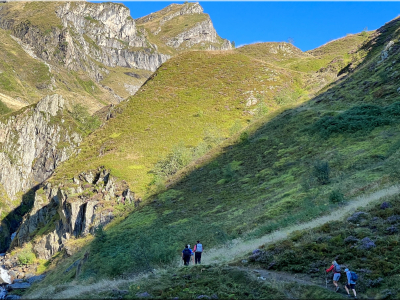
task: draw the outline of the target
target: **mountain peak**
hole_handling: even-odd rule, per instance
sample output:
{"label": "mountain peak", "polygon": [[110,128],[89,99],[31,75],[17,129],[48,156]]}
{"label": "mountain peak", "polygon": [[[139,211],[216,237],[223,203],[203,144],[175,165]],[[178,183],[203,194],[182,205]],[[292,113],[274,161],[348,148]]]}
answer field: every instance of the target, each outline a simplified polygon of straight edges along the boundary
{"label": "mountain peak", "polygon": [[172,48],[166,50],[168,54],[182,51],[190,49],[207,50],[228,50],[233,47],[229,41],[218,36],[216,31],[208,14],[203,13],[203,9],[199,3],[195,2],[196,3],[172,4],[157,12],[155,12],[141,18],[136,19],[136,24],[140,27],[144,28],[149,34],[149,38],[155,45],[165,45]]}
{"label": "mountain peak", "polygon": [[169,5],[163,9],[159,11],[151,13],[148,15],[135,20],[139,23],[144,23],[149,22],[153,20],[161,18],[161,23],[165,23],[166,21],[170,20],[175,17],[182,15],[199,14],[203,13],[203,9],[199,3],[195,2],[196,3],[192,3],[176,4],[174,3]]}

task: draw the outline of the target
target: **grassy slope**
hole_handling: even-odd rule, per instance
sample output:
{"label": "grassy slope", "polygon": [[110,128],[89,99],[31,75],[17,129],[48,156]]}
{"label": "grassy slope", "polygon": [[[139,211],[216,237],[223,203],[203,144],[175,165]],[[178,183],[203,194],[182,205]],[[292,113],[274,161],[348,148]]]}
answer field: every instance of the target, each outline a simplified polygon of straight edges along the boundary
{"label": "grassy slope", "polygon": [[[112,68],[108,67],[109,72],[101,82],[102,85],[108,86],[112,88],[114,92],[120,96],[125,99],[129,97],[130,95],[125,86],[125,84],[130,85],[137,86],[141,86],[145,80],[147,78],[151,75],[151,71],[137,69],[133,69],[118,67]],[[138,77],[130,76],[126,73],[132,73]]]}
{"label": "grassy slope", "polygon": [[[361,46],[368,40],[369,34],[367,33],[362,33],[347,36],[328,43],[313,50],[305,52],[288,43],[258,43],[244,46],[236,49],[237,51],[268,62],[297,71],[309,73],[315,72],[327,66],[335,59],[341,62],[342,69],[349,63],[360,59],[367,54],[363,51],[358,51]],[[341,71],[339,69],[335,71]]]}
{"label": "grassy slope", "polygon": [[2,14],[6,16],[8,20],[9,19],[13,19],[16,24],[23,22],[27,22],[36,27],[40,30],[45,33],[51,31],[53,27],[57,27],[61,29],[62,25],[60,20],[57,16],[55,12],[57,6],[63,3],[61,2],[53,2],[49,2],[45,4],[38,2],[17,2],[1,4],[3,8]]}
{"label": "grassy slope", "polygon": [[[63,170],[58,173],[57,179],[69,178],[79,170],[103,164],[117,176],[126,179],[133,190],[143,196],[149,184],[154,176],[148,172],[154,168],[155,163],[172,151],[173,147],[183,142],[187,146],[196,146],[207,136],[214,135],[215,138],[228,136],[233,125],[243,127],[252,117],[246,112],[255,107],[245,107],[251,90],[271,111],[279,107],[272,99],[277,88],[294,76],[283,70],[274,70],[267,65],[243,55],[232,52],[190,52],[172,59],[163,65],[130,101],[121,105],[124,109],[123,113],[109,122],[107,126],[94,134],[85,144],[79,157],[64,165]],[[206,134],[207,129],[215,131]],[[99,158],[100,150],[104,155]],[[86,161],[84,166],[79,161]]]}
{"label": "grassy slope", "polygon": [[50,84],[51,75],[47,66],[43,63],[29,56],[20,46],[16,41],[14,41],[6,31],[0,29],[0,38],[2,42],[0,45],[0,93],[6,94],[12,97],[20,97],[29,103],[32,103],[39,100],[44,95],[44,91],[36,87]]}
{"label": "grassy slope", "polygon": [[[26,103],[35,103],[44,95],[51,93],[57,93],[61,94],[72,103],[79,103],[87,106],[92,113],[108,103],[116,103],[116,99],[98,84],[94,82],[83,72],[69,72],[59,66],[50,73],[47,66],[41,62],[30,57],[4,30],[0,30],[0,37],[3,42],[0,46],[0,92],[13,98],[21,98],[22,102],[15,101],[15,106],[5,103],[13,109],[18,109]],[[59,2],[44,3],[39,2],[17,2],[0,4],[5,19],[13,20],[17,27],[23,24],[35,27],[44,35],[49,34],[53,28],[62,28],[60,20],[55,13],[56,7],[63,4]],[[156,36],[149,33],[148,39],[159,46],[159,51],[172,55],[176,54],[175,50],[165,45],[166,39],[175,36],[181,32],[208,18],[206,14],[189,15],[179,16],[165,23],[160,34]],[[100,84],[110,87],[122,98],[127,98],[129,95],[123,83],[139,86],[150,73],[144,70],[132,70],[142,76],[139,78],[128,77],[125,73],[133,71],[127,68],[108,68],[110,72]],[[163,10],[156,13],[157,17],[150,22],[140,25],[150,29],[166,15],[181,10],[181,5],[174,5],[172,10],[167,12]],[[55,90],[49,90],[51,77],[55,78]],[[95,43],[87,36],[83,37],[96,49]],[[97,63],[101,67],[106,68],[103,64]]]}
{"label": "grassy slope", "polygon": [[[307,232],[298,232],[286,241],[267,247],[259,257],[252,259],[254,263],[267,267],[274,261],[273,269],[292,272],[309,273],[314,268],[325,268],[335,258],[342,264],[359,273],[360,277],[357,290],[369,298],[397,298],[400,290],[397,278],[398,270],[398,246],[399,241],[397,232],[399,221],[397,217],[400,213],[400,202],[398,196],[393,196],[365,209],[359,218],[339,220]],[[332,144],[332,152],[341,152],[345,143],[353,151],[352,158],[347,160],[340,159],[341,169],[353,169],[355,174],[350,178],[355,183],[365,176],[372,184],[375,178],[380,178],[387,182],[397,184],[400,178],[397,170],[400,164],[398,135],[400,127],[397,115],[390,117],[389,126],[377,127],[376,124],[384,124],[385,110],[371,111],[381,107],[387,107],[391,103],[399,103],[400,98],[397,92],[399,65],[391,63],[399,58],[399,47],[395,46],[389,51],[390,57],[386,60],[381,61],[382,48],[391,40],[397,43],[400,35],[399,20],[397,19],[383,26],[380,35],[376,36],[366,47],[374,46],[367,56],[370,62],[363,65],[345,81],[335,84],[317,99],[318,106],[329,107],[331,111],[344,109],[356,105],[365,105],[364,113],[352,114],[352,127],[343,126],[347,118],[336,118],[335,122],[342,126],[340,130],[346,133],[338,134],[335,126],[318,131]],[[368,249],[362,248],[364,238],[372,238],[375,246]],[[390,203],[389,208],[381,207],[383,201]],[[350,189],[344,186],[340,188],[344,193]],[[325,111],[325,115],[332,116],[332,113]],[[328,131],[334,128],[335,134]],[[356,122],[365,122],[362,125]]]}
{"label": "grassy slope", "polygon": [[[342,197],[331,197],[341,193],[345,199],[369,190],[399,182],[396,170],[400,163],[398,155],[399,141],[395,138],[400,132],[397,104],[400,100],[396,90],[396,75],[390,77],[399,67],[396,63],[389,74],[382,74],[387,67],[399,54],[395,47],[391,58],[378,65],[379,56],[388,38],[397,41],[398,35],[396,22],[385,25],[386,31],[364,47],[371,47],[366,61],[344,79],[333,84],[323,93],[308,103],[280,114],[272,112],[259,122],[254,122],[237,144],[225,148],[211,159],[188,170],[183,178],[163,193],[152,197],[153,201],[134,212],[124,220],[114,223],[98,238],[85,248],[90,248],[92,253],[81,277],[91,280],[104,276],[115,276],[122,273],[133,273],[147,268],[143,261],[148,261],[152,267],[175,260],[182,245],[192,238],[201,239],[208,248],[221,244],[239,236],[248,237],[261,235],[286,225],[311,219],[340,205],[331,201]],[[157,93],[157,78],[169,79],[162,67],[160,71],[128,104],[123,114],[94,135],[90,143],[104,144],[106,137],[111,135],[127,144],[129,126],[123,131],[122,124],[129,125],[129,108],[134,106],[136,112],[145,112],[146,106],[151,104],[160,105],[173,102],[148,100],[162,96]],[[137,166],[143,165],[120,160],[118,165],[105,156],[91,161],[88,165],[101,162],[112,168],[113,173],[129,180],[131,174],[124,175],[121,164]],[[174,64],[184,67],[196,55],[211,58],[210,54],[195,53],[185,55],[170,61],[164,67],[173,72],[181,72],[188,78],[182,69],[173,69]],[[330,169],[329,182],[318,181],[319,172],[314,171],[315,162],[328,162]],[[68,276],[56,271],[42,284],[49,284],[69,280]],[[218,72],[217,62],[227,61],[232,54],[228,53],[216,60],[211,60],[214,72]],[[72,166],[71,161],[60,170],[67,171],[68,176],[83,166]],[[170,142],[171,135],[161,143],[171,146],[181,139],[189,139],[184,134]],[[176,97],[180,82],[176,76],[166,87],[172,88],[175,81],[179,85],[170,90]],[[123,148],[123,158],[137,147],[132,143]],[[167,111],[165,106],[161,106],[163,114],[173,113],[176,108],[176,101]],[[96,150],[86,149],[80,159],[90,157]],[[161,132],[158,128],[168,127],[170,118],[156,129],[163,137],[168,131]],[[376,121],[383,113],[391,121],[387,123]],[[151,136],[153,122],[149,134],[145,135],[139,131],[135,131],[135,137]],[[141,115],[136,115],[134,127],[141,123]],[[197,107],[187,113],[188,118],[198,111]],[[378,109],[362,106],[366,103],[376,105]],[[192,89],[202,82],[198,80],[187,89]],[[315,125],[325,119],[325,127]],[[113,160],[118,159],[118,151],[114,151]],[[228,128],[233,123],[227,122],[222,128]],[[371,68],[377,70],[371,79]],[[185,120],[186,127],[190,127],[189,118]],[[148,123],[140,125],[144,132]],[[147,250],[145,255],[140,250],[143,246]],[[223,92],[235,92],[232,87]],[[203,60],[198,68],[205,67]],[[213,112],[205,111],[204,117]],[[205,86],[212,90],[214,86]]]}

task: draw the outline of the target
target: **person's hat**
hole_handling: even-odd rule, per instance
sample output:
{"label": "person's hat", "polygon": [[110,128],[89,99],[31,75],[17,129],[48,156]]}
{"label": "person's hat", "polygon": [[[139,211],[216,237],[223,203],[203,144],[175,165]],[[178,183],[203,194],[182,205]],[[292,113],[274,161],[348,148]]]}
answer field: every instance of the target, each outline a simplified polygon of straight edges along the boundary
{"label": "person's hat", "polygon": [[350,270],[347,268],[346,267],[345,272],[348,272]]}

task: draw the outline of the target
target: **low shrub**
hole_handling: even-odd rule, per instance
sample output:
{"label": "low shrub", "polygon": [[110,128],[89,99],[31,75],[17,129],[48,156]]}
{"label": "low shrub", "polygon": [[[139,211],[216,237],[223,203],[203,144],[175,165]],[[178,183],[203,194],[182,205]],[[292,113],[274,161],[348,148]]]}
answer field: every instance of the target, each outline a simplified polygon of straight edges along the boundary
{"label": "low shrub", "polygon": [[329,183],[330,181],[330,172],[329,163],[325,161],[317,161],[314,163],[313,170],[313,174],[314,176],[321,185],[324,185]]}
{"label": "low shrub", "polygon": [[35,254],[28,249],[23,251],[17,256],[18,260],[18,263],[21,265],[26,265],[31,264],[34,262],[36,258]]}
{"label": "low shrub", "polygon": [[329,195],[329,201],[332,203],[339,203],[344,201],[344,196],[340,191],[336,190],[332,191]]}
{"label": "low shrub", "polygon": [[378,127],[392,124],[399,121],[400,111],[400,102],[396,102],[386,107],[381,107],[373,105],[363,105],[354,107],[336,116],[325,116],[320,119],[311,126],[311,131],[314,133],[319,133],[321,137],[328,138],[333,134],[351,134],[359,132],[367,133]]}

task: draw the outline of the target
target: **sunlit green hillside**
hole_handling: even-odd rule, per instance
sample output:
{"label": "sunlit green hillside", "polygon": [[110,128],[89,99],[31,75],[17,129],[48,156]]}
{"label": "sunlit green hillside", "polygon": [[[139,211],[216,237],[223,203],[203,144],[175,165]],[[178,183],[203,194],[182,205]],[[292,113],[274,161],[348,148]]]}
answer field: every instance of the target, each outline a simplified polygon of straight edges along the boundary
{"label": "sunlit green hillside", "polygon": [[107,126],[92,134],[83,146],[81,154],[75,159],[68,162],[56,176],[57,180],[70,177],[81,170],[103,165],[111,170],[114,175],[128,181],[135,192],[144,195],[155,176],[152,172],[156,164],[181,147],[192,150],[194,156],[185,158],[189,162],[194,158],[199,157],[220,141],[244,128],[251,120],[274,111],[284,103],[279,104],[275,97],[281,90],[289,94],[283,101],[293,102],[302,101],[301,94],[292,97],[290,93],[296,89],[303,91],[301,77],[283,69],[277,69],[270,65],[235,52],[190,52],[173,58],[162,66],[141,89],[137,94],[126,103],[121,104],[122,113],[108,122]]}

